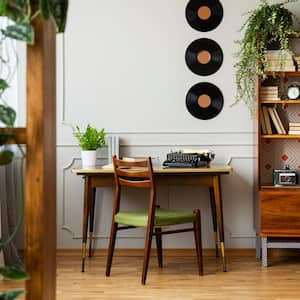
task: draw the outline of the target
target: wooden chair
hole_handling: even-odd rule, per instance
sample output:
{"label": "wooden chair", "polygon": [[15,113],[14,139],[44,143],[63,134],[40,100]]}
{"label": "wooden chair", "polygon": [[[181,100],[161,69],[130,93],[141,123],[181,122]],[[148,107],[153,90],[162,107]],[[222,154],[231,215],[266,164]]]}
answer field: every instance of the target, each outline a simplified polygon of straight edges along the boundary
{"label": "wooden chair", "polygon": [[[158,265],[161,269],[163,267],[162,248],[162,235],[190,231],[194,231],[198,268],[199,275],[203,275],[202,251],[200,210],[197,209],[192,212],[175,210],[170,210],[159,208],[156,204],[156,188],[155,186],[151,158],[133,161],[118,160],[114,155],[113,160],[114,169],[115,189],[114,203],[110,238],[107,261],[106,272],[106,276],[110,276],[111,267],[117,231],[131,228],[146,227],[146,235],[144,253],[144,258],[141,284],[145,284],[146,280],[149,258],[151,248],[152,236],[156,237]],[[130,211],[120,211],[120,197],[123,186],[137,188],[145,188],[149,189],[149,203],[148,210]],[[173,230],[161,230],[166,226],[177,225],[186,223],[192,223],[193,227]],[[124,226],[119,226],[121,224]]]}

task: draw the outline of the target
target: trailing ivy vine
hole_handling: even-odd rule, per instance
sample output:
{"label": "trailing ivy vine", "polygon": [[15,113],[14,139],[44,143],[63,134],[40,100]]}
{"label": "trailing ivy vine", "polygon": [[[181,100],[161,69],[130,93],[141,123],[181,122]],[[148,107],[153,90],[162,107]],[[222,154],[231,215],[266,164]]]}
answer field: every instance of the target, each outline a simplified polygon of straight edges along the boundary
{"label": "trailing ivy vine", "polygon": [[[253,115],[255,112],[255,92],[256,75],[263,79],[266,77],[265,72],[267,63],[266,60],[266,55],[268,47],[276,42],[279,46],[279,49],[285,51],[289,51],[289,38],[291,34],[299,34],[293,30],[293,17],[297,18],[283,5],[292,2],[297,2],[297,0],[288,0],[275,4],[270,5],[266,0],[262,0],[258,8],[247,13],[250,15],[240,30],[245,32],[242,39],[235,42],[239,45],[239,51],[235,54],[239,61],[235,64],[236,74],[236,81],[237,91],[235,104],[243,101],[248,107]],[[284,60],[283,62],[279,65],[284,65]]]}

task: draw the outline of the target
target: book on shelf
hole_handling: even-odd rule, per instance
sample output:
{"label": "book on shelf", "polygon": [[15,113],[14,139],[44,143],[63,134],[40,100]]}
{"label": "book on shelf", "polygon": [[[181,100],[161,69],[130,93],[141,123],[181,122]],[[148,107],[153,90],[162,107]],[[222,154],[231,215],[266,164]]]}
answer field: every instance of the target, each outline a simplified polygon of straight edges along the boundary
{"label": "book on shelf", "polygon": [[283,134],[282,130],[276,117],[274,112],[273,107],[269,107],[267,108],[270,115],[270,117],[273,123],[278,134]]}
{"label": "book on shelf", "polygon": [[260,111],[260,117],[262,130],[262,134],[266,134],[268,133],[267,131],[266,124],[264,116],[262,109]]}
{"label": "book on shelf", "polygon": [[291,59],[293,57],[291,52],[287,50],[282,50],[278,49],[280,50],[267,50],[266,52],[266,56],[267,60],[270,59],[276,59],[281,60],[286,59],[284,60]]}
{"label": "book on shelf", "polygon": [[282,68],[280,67],[266,67],[265,71],[272,72],[294,72],[296,70],[295,66],[286,66],[288,67],[283,66]]}
{"label": "book on shelf", "polygon": [[291,127],[292,126],[296,126],[294,127],[300,126],[300,122],[289,122],[289,126]]}
{"label": "book on shelf", "polygon": [[265,122],[267,135],[268,134],[272,134],[272,130],[270,117],[268,111],[268,107],[266,106],[262,106],[262,111]]}
{"label": "book on shelf", "polygon": [[261,99],[266,100],[280,100],[279,98],[278,91],[278,87],[276,86],[264,86],[260,88],[259,94]]}
{"label": "book on shelf", "polygon": [[300,126],[289,126],[289,130],[291,131],[292,130],[300,130]]}
{"label": "book on shelf", "polygon": [[276,107],[272,107],[274,113],[280,128],[280,130],[282,134],[286,134],[287,133],[285,127],[284,128],[283,123],[277,111]]}
{"label": "book on shelf", "polygon": [[292,135],[295,134],[296,135],[300,135],[300,130],[297,130],[291,131],[289,129],[288,134]]}

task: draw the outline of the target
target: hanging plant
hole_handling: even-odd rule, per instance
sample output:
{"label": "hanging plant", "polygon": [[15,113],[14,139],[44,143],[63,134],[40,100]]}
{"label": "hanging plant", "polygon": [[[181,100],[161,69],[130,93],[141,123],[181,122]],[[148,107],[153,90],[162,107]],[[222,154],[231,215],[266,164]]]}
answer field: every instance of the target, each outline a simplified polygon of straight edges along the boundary
{"label": "hanging plant", "polygon": [[[236,42],[239,46],[239,51],[235,54],[239,61],[235,64],[236,74],[236,81],[237,91],[235,104],[243,101],[248,107],[252,114],[255,114],[255,96],[256,92],[255,88],[256,80],[256,75],[264,79],[266,76],[265,69],[266,71],[267,62],[266,58],[267,50],[272,44],[277,43],[281,51],[289,51],[289,38],[291,34],[299,34],[293,30],[293,13],[284,7],[284,5],[291,2],[297,2],[297,0],[287,0],[280,3],[270,5],[266,0],[262,0],[258,8],[249,12],[249,16],[241,29],[245,31],[242,39]],[[284,61],[280,62],[280,66],[284,66]]]}

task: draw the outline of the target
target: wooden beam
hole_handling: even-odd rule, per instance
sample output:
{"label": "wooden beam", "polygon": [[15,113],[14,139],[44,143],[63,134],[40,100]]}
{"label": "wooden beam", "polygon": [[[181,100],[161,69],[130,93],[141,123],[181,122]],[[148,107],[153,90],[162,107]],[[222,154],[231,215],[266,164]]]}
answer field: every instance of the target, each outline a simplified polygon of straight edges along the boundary
{"label": "wooden beam", "polygon": [[[19,144],[26,144],[26,128],[13,128],[13,132],[15,137],[15,141],[10,141],[10,144],[14,144],[15,142]],[[0,133],[3,134],[7,133],[7,128],[0,128]]]}
{"label": "wooden beam", "polygon": [[53,23],[44,21],[39,17],[34,20],[35,36],[35,45],[27,47],[27,126],[26,139],[27,143],[26,176],[25,229],[25,266],[31,278],[26,283],[26,300],[56,300],[56,294],[56,83],[56,60],[55,56],[56,48],[55,40],[56,35]]}

